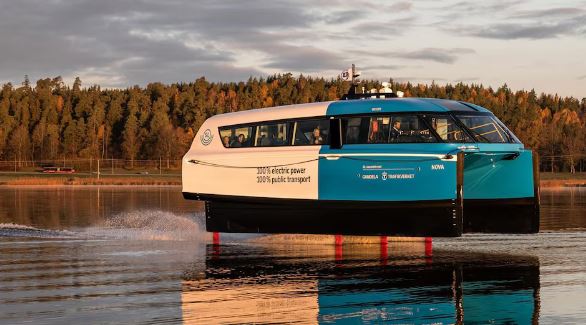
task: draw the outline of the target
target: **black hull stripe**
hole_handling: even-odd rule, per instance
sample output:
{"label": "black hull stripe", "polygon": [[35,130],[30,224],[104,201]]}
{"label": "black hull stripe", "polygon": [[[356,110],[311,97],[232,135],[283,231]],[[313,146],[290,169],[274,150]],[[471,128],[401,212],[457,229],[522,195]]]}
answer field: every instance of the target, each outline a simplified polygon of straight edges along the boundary
{"label": "black hull stripe", "polygon": [[457,200],[383,202],[379,201],[342,201],[268,198],[184,193],[185,199],[206,200],[206,227],[207,231],[254,233],[289,233],[367,235],[409,236],[422,237],[454,237],[461,236],[462,232],[533,233],[539,230],[539,219],[535,209],[535,198],[476,200],[464,200],[463,219],[463,227],[458,221],[459,214]]}

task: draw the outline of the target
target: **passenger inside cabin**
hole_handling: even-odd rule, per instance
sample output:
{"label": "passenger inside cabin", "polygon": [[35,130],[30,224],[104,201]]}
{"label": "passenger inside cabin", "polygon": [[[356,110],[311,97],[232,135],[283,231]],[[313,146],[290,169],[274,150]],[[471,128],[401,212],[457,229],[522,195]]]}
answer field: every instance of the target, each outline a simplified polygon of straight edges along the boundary
{"label": "passenger inside cabin", "polygon": [[244,134],[239,134],[238,139],[238,143],[239,143],[241,147],[246,146],[247,146],[247,143],[246,138]]}
{"label": "passenger inside cabin", "polygon": [[315,128],[314,128],[311,139],[311,143],[315,145],[319,145],[324,143],[323,138],[321,135],[321,131],[318,126]]}
{"label": "passenger inside cabin", "polygon": [[277,138],[273,140],[273,145],[278,146],[283,145],[287,144],[286,143],[285,139],[281,136],[277,137]]}
{"label": "passenger inside cabin", "polygon": [[245,138],[244,134],[240,134],[231,144],[230,147],[242,147],[246,146],[245,139]]}
{"label": "passenger inside cabin", "polygon": [[368,143],[386,143],[387,141],[385,134],[389,133],[385,132],[385,128],[383,120],[380,120],[375,118],[371,121],[370,128],[370,132],[368,138]]}
{"label": "passenger inside cabin", "polygon": [[225,136],[222,138],[223,144],[225,147],[229,147],[230,145],[230,140],[229,136]]}
{"label": "passenger inside cabin", "polygon": [[266,134],[262,134],[260,140],[260,146],[272,146],[273,144],[273,140],[274,136],[272,135],[267,136]]}
{"label": "passenger inside cabin", "polygon": [[401,122],[398,120],[397,120],[393,122],[393,126],[390,132],[390,137],[391,141],[395,141],[401,134],[402,133],[401,128]]}

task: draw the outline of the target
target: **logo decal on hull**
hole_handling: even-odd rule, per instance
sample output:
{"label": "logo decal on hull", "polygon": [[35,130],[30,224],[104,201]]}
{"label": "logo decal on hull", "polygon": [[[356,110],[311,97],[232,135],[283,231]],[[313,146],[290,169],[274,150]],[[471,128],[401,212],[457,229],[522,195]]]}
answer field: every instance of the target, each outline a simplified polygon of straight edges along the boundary
{"label": "logo decal on hull", "polygon": [[209,145],[212,141],[213,139],[213,135],[210,129],[206,129],[202,135],[200,137],[201,143],[205,146]]}

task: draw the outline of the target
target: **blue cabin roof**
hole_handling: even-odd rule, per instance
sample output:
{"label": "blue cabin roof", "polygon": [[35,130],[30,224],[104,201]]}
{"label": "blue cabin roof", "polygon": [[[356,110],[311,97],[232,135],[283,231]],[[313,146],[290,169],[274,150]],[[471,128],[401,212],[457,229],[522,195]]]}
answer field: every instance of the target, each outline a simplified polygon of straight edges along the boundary
{"label": "blue cabin roof", "polygon": [[464,112],[481,112],[490,113],[490,111],[480,106],[464,102],[458,101],[429,98],[393,98],[389,99],[371,99],[349,100],[333,102],[327,107],[327,115],[331,116],[336,115],[370,113],[376,112],[385,113],[410,112],[449,112],[453,111]]}

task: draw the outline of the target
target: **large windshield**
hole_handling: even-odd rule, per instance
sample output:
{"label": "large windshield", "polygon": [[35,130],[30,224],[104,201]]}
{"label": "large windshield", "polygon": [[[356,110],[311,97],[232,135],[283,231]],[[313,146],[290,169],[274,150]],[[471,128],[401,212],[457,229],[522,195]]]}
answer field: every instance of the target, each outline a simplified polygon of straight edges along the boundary
{"label": "large windshield", "polygon": [[456,116],[461,122],[472,134],[477,142],[498,143],[506,143],[517,142],[516,138],[495,118],[491,116],[481,116],[475,115],[471,116],[461,115]]}

